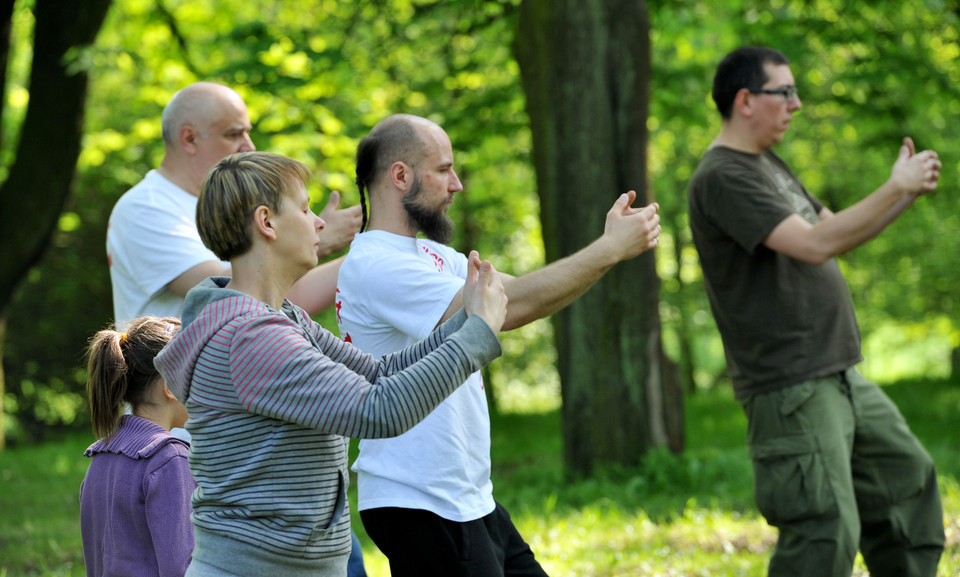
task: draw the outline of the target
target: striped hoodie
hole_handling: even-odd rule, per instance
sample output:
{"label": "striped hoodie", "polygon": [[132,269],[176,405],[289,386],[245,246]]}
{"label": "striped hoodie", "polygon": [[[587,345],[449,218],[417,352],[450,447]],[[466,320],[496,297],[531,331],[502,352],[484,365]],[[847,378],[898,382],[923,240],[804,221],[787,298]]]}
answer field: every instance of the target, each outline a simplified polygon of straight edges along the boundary
{"label": "striped hoodie", "polygon": [[400,435],[415,425],[474,372],[502,354],[497,336],[480,317],[468,317],[462,310],[422,342],[378,360],[334,336],[287,300],[279,311],[246,294],[225,288],[229,278],[210,278],[190,291],[185,300],[181,329],[154,362],[172,392],[187,406],[189,418],[185,427],[192,436],[189,464],[198,486],[192,497],[196,545],[193,558],[222,569],[246,574],[321,575],[345,562],[351,547],[347,502],[347,437],[378,438]]}

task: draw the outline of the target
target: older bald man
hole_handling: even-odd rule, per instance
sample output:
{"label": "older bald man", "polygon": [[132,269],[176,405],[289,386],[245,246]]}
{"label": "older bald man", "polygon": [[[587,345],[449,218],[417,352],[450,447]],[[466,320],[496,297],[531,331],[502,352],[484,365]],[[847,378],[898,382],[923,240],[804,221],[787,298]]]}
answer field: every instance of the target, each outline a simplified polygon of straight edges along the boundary
{"label": "older bald man", "polygon": [[[197,82],[178,91],[165,108],[162,117],[162,132],[166,153],[159,168],[150,171],[143,180],[122,196],[112,211],[107,236],[107,250],[113,293],[115,320],[120,326],[142,315],[178,316],[186,292],[207,277],[230,275],[229,263],[220,261],[201,241],[194,222],[199,191],[205,175],[217,162],[229,154],[257,149],[250,137],[251,124],[246,105],[238,93],[225,85],[209,82]],[[320,216],[326,222],[318,255],[322,258],[348,246],[360,226],[360,206],[338,210],[339,194],[333,193]],[[290,298],[312,314],[333,304],[337,274],[341,259],[317,267],[291,290]]]}

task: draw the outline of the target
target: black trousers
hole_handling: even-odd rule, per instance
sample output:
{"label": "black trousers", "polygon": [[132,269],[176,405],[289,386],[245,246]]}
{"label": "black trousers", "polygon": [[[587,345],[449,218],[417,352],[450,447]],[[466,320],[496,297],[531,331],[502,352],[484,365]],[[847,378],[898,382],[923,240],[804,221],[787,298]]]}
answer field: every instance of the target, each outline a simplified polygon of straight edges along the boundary
{"label": "black trousers", "polygon": [[462,523],[451,521],[425,510],[398,508],[379,508],[360,511],[361,519],[368,534],[380,550],[389,560],[392,577],[547,577],[529,546],[521,537],[505,509],[498,502],[494,511],[481,519]]}

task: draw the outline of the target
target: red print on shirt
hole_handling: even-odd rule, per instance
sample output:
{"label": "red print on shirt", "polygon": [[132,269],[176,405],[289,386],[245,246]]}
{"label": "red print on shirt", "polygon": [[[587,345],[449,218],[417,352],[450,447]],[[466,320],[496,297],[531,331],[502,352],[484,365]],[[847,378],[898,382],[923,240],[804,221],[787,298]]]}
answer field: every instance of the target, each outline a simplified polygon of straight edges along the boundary
{"label": "red print on shirt", "polygon": [[[336,299],[335,303],[336,315],[338,324],[342,324],[341,314],[342,302],[339,295],[341,291],[337,287],[336,292]],[[352,339],[349,333],[344,334],[343,341],[348,343],[352,343]]]}
{"label": "red print on shirt", "polygon": [[424,252],[427,256],[431,258],[434,264],[439,272],[445,272],[445,261],[441,256],[430,250],[427,246],[423,245],[418,245]]}
{"label": "red print on shirt", "polygon": [[342,302],[339,296],[341,291],[337,287],[336,292],[337,295],[335,304],[337,320],[338,323],[342,323],[341,314],[340,314],[342,306]]}

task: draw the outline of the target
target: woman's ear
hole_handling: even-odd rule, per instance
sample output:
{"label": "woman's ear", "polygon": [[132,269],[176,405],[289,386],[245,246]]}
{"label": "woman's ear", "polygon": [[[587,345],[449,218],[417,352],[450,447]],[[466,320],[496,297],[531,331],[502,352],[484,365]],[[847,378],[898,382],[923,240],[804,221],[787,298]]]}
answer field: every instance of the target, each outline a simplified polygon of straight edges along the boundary
{"label": "woman's ear", "polygon": [[274,215],[273,211],[265,205],[260,205],[254,209],[253,216],[253,223],[255,231],[263,236],[272,240],[276,240],[277,234],[272,219]]}
{"label": "woman's ear", "polygon": [[165,382],[161,379],[162,388],[163,392],[165,398],[170,401],[179,402],[175,395],[170,391]]}

